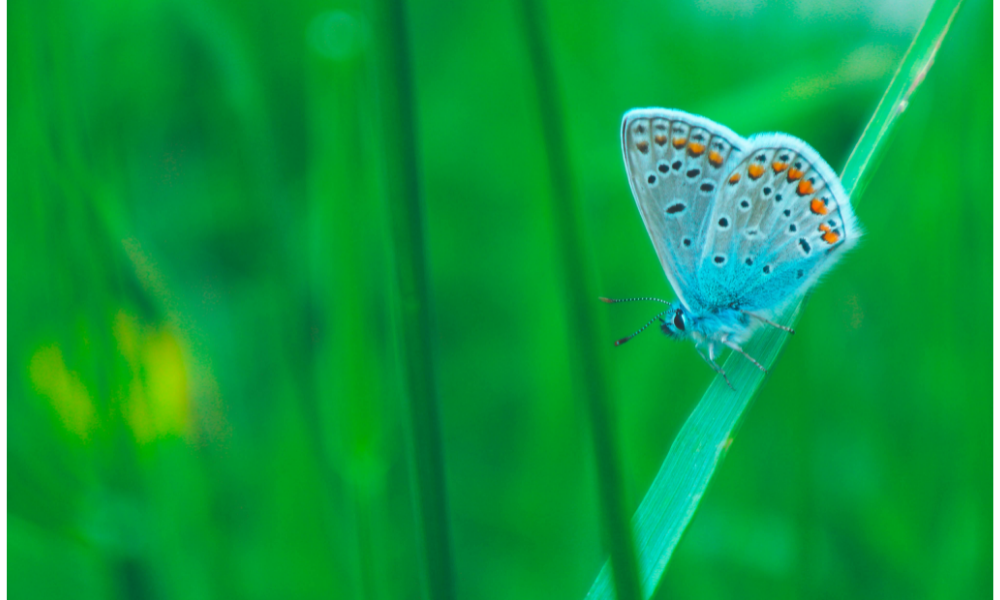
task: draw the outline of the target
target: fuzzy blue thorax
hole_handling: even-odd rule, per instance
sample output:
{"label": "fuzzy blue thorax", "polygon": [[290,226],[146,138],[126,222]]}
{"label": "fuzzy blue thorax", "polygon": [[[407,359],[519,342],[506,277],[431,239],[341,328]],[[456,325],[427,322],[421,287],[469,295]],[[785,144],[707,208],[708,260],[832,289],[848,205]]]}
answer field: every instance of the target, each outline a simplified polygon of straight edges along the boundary
{"label": "fuzzy blue thorax", "polygon": [[690,312],[679,303],[670,304],[669,311],[661,320],[661,330],[670,337],[677,339],[691,339],[698,345],[711,344],[723,344],[727,341],[739,344],[749,338],[754,326],[748,314],[735,309],[726,307],[715,310],[698,313]]}

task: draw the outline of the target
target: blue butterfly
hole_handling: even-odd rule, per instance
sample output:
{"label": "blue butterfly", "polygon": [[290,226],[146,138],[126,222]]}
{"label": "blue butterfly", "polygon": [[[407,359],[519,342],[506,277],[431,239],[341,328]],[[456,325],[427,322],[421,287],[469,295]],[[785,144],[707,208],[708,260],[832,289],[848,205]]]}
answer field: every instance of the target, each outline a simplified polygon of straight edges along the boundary
{"label": "blue butterfly", "polygon": [[[817,152],[800,139],[781,133],[758,134],[747,139],[706,118],[671,109],[647,108],[626,112],[622,125],[622,149],[630,186],[651,239],[678,301],[673,303],[655,299],[668,307],[637,332],[615,343],[622,344],[659,319],[663,333],[675,339],[692,338],[700,355],[730,384],[715,358],[726,347],[742,354],[762,370],[766,369],[741,348],[760,324],[795,332],[774,322],[783,309],[811,288],[863,234],[839,178]],[[601,299],[610,303],[625,301]]]}

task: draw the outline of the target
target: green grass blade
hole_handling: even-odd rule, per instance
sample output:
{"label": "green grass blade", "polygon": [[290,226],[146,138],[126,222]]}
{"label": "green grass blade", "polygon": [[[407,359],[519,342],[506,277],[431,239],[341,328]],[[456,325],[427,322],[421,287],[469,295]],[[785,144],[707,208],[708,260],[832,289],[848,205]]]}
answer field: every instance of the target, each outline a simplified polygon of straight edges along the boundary
{"label": "green grass blade", "polygon": [[636,556],[622,493],[623,489],[613,415],[609,400],[607,367],[599,349],[605,342],[599,334],[594,288],[587,262],[580,258],[587,256],[579,199],[570,167],[556,76],[546,38],[547,29],[543,3],[523,0],[518,4],[538,100],[551,187],[549,199],[553,225],[567,311],[570,359],[577,396],[585,399],[594,446],[601,514],[602,538],[609,552],[617,598],[624,600],[638,599],[641,593]]}
{"label": "green grass blade", "polygon": [[847,161],[842,176],[842,184],[856,205],[883,156],[900,117],[908,106],[913,94],[924,80],[932,65],[935,57],[964,0],[938,0],[933,6],[889,85],[866,128]]}
{"label": "green grass blade", "polygon": [[[640,573],[646,598],[654,592],[682,534],[692,517],[710,480],[731,442],[733,433],[765,375],[741,356],[731,354],[723,366],[737,391],[728,388],[719,376],[715,378],[677,436],[660,470],[633,518],[633,527],[638,548]],[[854,204],[858,201],[886,149],[891,134],[917,88],[924,80],[963,0],[938,0],[932,8],[880,102],[873,116],[851,154],[843,171],[842,181]],[[768,368],[773,364],[788,338],[787,333],[769,327],[754,337],[745,350]],[[587,597],[592,599],[613,597],[607,563],[598,576]],[[801,300],[794,308],[786,312],[779,322],[793,326],[804,304]]]}
{"label": "green grass blade", "polygon": [[393,302],[408,406],[407,422],[416,492],[416,505],[424,571],[425,598],[448,600],[455,597],[443,460],[433,360],[434,355],[425,252],[423,205],[419,179],[415,110],[404,3],[400,0],[371,0],[381,117],[384,184],[390,219],[395,281]]}

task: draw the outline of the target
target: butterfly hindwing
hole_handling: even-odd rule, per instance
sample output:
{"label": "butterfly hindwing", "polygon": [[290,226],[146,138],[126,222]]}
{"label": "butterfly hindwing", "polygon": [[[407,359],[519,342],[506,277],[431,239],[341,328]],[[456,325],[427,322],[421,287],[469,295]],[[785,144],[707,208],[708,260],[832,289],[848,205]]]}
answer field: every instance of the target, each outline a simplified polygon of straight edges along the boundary
{"label": "butterfly hindwing", "polygon": [[705,246],[699,258],[697,277],[701,294],[711,306],[735,305],[752,312],[774,314],[800,293],[809,288],[843,253],[857,242],[861,232],[839,179],[817,152],[799,139],[783,134],[763,134],[750,139],[744,156],[733,164],[706,224]]}
{"label": "butterfly hindwing", "polygon": [[623,119],[622,132],[623,153],[631,187],[643,219],[671,285],[681,301],[689,308],[700,308],[706,305],[699,291],[697,266],[702,253],[705,220],[712,212],[713,203],[723,187],[731,164],[743,154],[747,141],[727,128],[709,120],[677,110],[655,109],[637,109],[628,112]]}

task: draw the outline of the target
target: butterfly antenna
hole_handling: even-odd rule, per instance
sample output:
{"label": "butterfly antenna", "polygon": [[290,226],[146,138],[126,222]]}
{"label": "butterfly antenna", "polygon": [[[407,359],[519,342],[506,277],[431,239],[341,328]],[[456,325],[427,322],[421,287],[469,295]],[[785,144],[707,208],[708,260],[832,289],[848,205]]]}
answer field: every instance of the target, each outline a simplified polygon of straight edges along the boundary
{"label": "butterfly antenna", "polygon": [[648,322],[632,334],[628,336],[615,341],[615,345],[616,347],[621,345],[633,338],[642,332],[646,329],[653,323],[662,318],[662,316],[669,311],[663,311],[655,316]]}
{"label": "butterfly antenna", "polygon": [[599,297],[600,301],[610,304],[614,304],[618,303],[636,301],[654,301],[659,302],[663,304],[670,304],[669,302],[658,298],[648,297],[640,297],[620,299],[612,299],[603,297]]}

